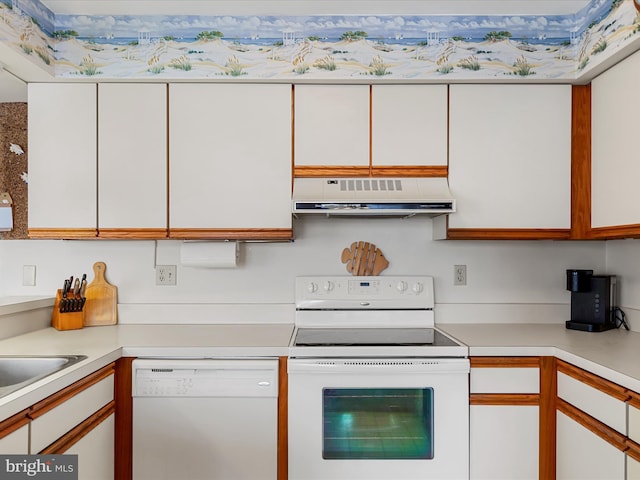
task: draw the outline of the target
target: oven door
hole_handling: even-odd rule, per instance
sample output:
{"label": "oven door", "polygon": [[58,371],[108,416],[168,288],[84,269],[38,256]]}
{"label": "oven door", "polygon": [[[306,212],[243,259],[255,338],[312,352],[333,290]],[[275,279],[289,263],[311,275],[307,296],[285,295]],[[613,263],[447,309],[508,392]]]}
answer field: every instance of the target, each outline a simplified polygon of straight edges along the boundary
{"label": "oven door", "polygon": [[452,359],[407,358],[389,359],[380,358],[366,359],[313,359],[291,358],[288,362],[288,406],[289,480],[355,480],[362,479],[399,480],[450,479],[460,480],[469,478],[469,360],[460,358]]}

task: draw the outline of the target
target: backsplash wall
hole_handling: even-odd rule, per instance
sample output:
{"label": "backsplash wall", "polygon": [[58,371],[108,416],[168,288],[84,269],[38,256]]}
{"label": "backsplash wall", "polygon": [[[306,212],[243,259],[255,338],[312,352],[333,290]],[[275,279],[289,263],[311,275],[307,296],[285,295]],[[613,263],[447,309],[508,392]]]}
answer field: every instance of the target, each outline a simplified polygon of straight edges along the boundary
{"label": "backsplash wall", "polygon": [[[345,219],[308,216],[294,221],[296,241],[289,243],[241,243],[238,267],[230,269],[203,269],[180,266],[180,241],[107,241],[17,240],[0,242],[0,295],[54,295],[65,277],[87,273],[89,281],[93,278],[92,264],[97,261],[106,261],[108,281],[117,286],[120,305],[170,304],[180,306],[191,304],[292,304],[295,277],[301,275],[348,275],[340,258],[343,249],[355,241],[368,241],[380,248],[391,264],[381,275],[430,275],[435,276],[436,320],[443,323],[487,321],[506,322],[564,322],[569,316],[569,294],[565,289],[565,269],[570,268],[591,268],[599,272],[606,271],[606,250],[604,242],[531,241],[432,241],[431,220],[424,218],[394,219]],[[177,286],[155,286],[155,264],[177,266]],[[467,286],[453,286],[453,267],[457,264],[467,264]],[[22,287],[23,265],[36,265],[36,287]],[[189,323],[190,319],[176,315],[176,323]],[[510,316],[514,306],[520,307],[518,317]]]}

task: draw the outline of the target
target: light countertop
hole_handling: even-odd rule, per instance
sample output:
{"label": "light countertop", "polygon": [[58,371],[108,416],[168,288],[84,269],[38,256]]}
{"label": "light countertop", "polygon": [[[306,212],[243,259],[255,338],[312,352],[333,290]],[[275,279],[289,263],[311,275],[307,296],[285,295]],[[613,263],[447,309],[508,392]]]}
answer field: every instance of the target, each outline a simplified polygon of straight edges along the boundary
{"label": "light countertop", "polygon": [[[77,354],[86,355],[87,359],[0,399],[0,420],[14,414],[123,356],[174,357],[270,357],[287,356],[289,343],[293,330],[292,323],[265,323],[261,324],[203,324],[123,325],[90,327],[78,330],[62,331],[48,328],[0,341],[0,355],[64,355]],[[439,328],[468,346],[470,356],[531,356],[546,355],[555,356],[640,393],[640,333],[622,330],[594,333],[567,330],[563,324],[442,324]]]}
{"label": "light countertop", "polygon": [[123,356],[204,357],[278,357],[287,355],[289,342],[293,329],[293,324],[218,324],[214,325],[122,325],[89,327],[77,330],[57,331],[51,327],[0,341],[0,355],[86,355],[87,359],[25,387],[0,399],[0,420],[14,414]]}
{"label": "light countertop", "polygon": [[533,356],[542,355],[554,356],[601,376],[632,390],[640,392],[640,333],[621,329],[595,333],[569,330],[562,324],[454,324],[438,325],[439,328],[469,347],[469,356]]}

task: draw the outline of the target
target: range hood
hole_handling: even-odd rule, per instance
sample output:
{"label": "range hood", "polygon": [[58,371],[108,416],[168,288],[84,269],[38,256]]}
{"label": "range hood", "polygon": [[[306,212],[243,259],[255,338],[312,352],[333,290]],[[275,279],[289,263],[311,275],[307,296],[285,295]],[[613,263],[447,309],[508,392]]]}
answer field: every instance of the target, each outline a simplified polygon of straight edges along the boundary
{"label": "range hood", "polygon": [[432,216],[455,212],[455,201],[450,194],[447,178],[298,178],[294,179],[292,210],[294,214],[317,213],[328,215],[387,216],[410,216],[420,214],[426,214]]}

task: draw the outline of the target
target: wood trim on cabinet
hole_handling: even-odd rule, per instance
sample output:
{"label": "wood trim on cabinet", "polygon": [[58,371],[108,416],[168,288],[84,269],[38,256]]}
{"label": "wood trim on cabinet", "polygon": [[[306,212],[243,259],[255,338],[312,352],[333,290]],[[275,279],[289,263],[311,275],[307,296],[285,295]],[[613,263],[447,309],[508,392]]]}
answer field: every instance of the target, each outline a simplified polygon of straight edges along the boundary
{"label": "wood trim on cabinet", "polygon": [[132,456],[133,446],[133,409],[132,386],[132,364],[135,357],[120,357],[115,364],[115,422],[115,455],[114,478],[120,480],[131,480],[133,473],[133,460]]}
{"label": "wood trim on cabinet", "polygon": [[594,388],[608,395],[624,402],[628,401],[631,398],[628,389],[582,369],[566,362],[560,359],[556,360],[557,366],[557,371],[565,374]]}
{"label": "wood trim on cabinet", "polygon": [[33,420],[39,417],[68,400],[77,394],[98,383],[104,379],[115,373],[115,363],[112,363],[99,370],[83,378],[61,390],[55,393],[35,404],[29,410],[29,418]]}
{"label": "wood trim on cabinet", "polygon": [[627,390],[628,396],[629,394],[628,404],[633,407],[639,409],[640,409],[640,393],[634,392],[636,391]]}
{"label": "wood trim on cabinet", "polygon": [[539,368],[541,361],[540,357],[532,356],[534,357],[492,357],[472,356],[470,359],[470,364],[471,368]]}
{"label": "wood trim on cabinet", "polygon": [[630,224],[626,225],[612,226],[592,228],[590,231],[590,238],[598,240],[616,239],[635,238],[640,238],[640,224]]}
{"label": "wood trim on cabinet", "polygon": [[448,175],[448,166],[443,165],[441,166],[373,166],[369,167],[349,166],[294,166],[294,177],[302,178],[321,177],[358,177],[362,178],[373,177],[433,177],[446,178]]}
{"label": "wood trim on cabinet", "polygon": [[176,228],[170,228],[168,238],[177,239],[199,239],[222,240],[261,240],[284,241],[289,241],[293,239],[293,229],[261,229],[257,228],[237,229],[208,229]]}
{"label": "wood trim on cabinet", "polygon": [[507,406],[505,405],[514,406],[538,406],[540,395],[538,394],[505,394],[501,393],[499,394],[470,394],[470,405],[486,405]]}
{"label": "wood trim on cabinet", "polygon": [[117,229],[98,229],[98,238],[119,239],[142,239],[147,240],[160,239],[164,239],[168,237],[168,229],[156,229],[134,228],[127,228]]}
{"label": "wood trim on cabinet", "polygon": [[371,173],[373,177],[433,177],[446,178],[448,175],[448,166],[443,165],[441,166],[372,166],[372,170]]}
{"label": "wood trim on cabinet", "polygon": [[288,394],[287,357],[279,357],[278,384],[279,393],[278,398],[278,419],[277,476],[278,480],[288,480]]}
{"label": "wood trim on cabinet", "polygon": [[623,452],[627,451],[627,437],[579,409],[558,397],[557,402],[557,410],[561,412],[587,429]]}
{"label": "wood trim on cabinet", "polygon": [[571,137],[571,239],[585,239],[590,238],[591,225],[591,100],[591,85],[572,85],[572,114]]}
{"label": "wood trim on cabinet", "polygon": [[547,480],[555,480],[556,476],[556,409],[557,387],[556,358],[551,356],[542,356],[540,359],[540,387],[539,410],[539,478]]}
{"label": "wood trim on cabinet", "polygon": [[42,450],[39,454],[62,454],[70,448],[98,426],[105,420],[115,412],[115,401],[113,400],[97,411],[64,435]]}
{"label": "wood trim on cabinet", "polygon": [[636,461],[640,462],[640,445],[629,438],[627,438],[625,442],[628,449],[624,452]]}
{"label": "wood trim on cabinet", "polygon": [[369,166],[369,175],[372,175],[373,155],[373,85],[369,85],[369,125],[368,132],[369,136],[368,143],[368,147],[369,156],[368,154]]}
{"label": "wood trim on cabinet", "polygon": [[572,232],[568,229],[518,229],[496,228],[447,228],[447,239],[454,240],[566,240],[570,238]]}
{"label": "wood trim on cabinet", "polygon": [[307,177],[368,177],[370,173],[370,167],[348,166],[294,166],[293,173],[294,177],[298,177],[302,178]]}
{"label": "wood trim on cabinet", "polygon": [[28,237],[34,239],[90,239],[97,238],[97,229],[66,229],[62,228],[58,229],[54,228],[49,229],[45,228],[30,228],[28,231]]}
{"label": "wood trim on cabinet", "polygon": [[30,422],[30,418],[28,417],[29,409],[26,409],[0,422],[0,439],[3,438],[19,429]]}

